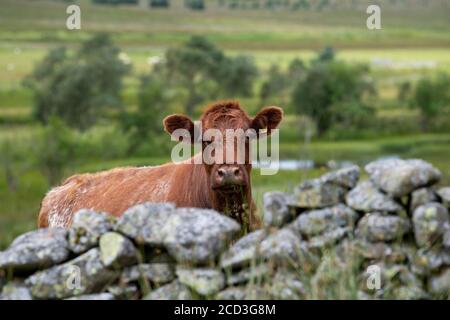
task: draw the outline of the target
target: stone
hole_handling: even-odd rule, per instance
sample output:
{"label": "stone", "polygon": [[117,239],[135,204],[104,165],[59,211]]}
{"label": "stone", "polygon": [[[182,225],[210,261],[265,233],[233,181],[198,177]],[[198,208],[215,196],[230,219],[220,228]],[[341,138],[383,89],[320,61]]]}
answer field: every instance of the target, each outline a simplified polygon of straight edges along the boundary
{"label": "stone", "polygon": [[380,211],[381,212],[399,212],[403,210],[402,206],[390,197],[387,195],[381,192],[374,186],[372,182],[368,181],[362,181],[353,189],[347,193],[345,201],[347,205],[355,210],[366,212]]}
{"label": "stone", "polygon": [[97,246],[100,236],[108,231],[112,230],[115,219],[113,216],[106,213],[99,213],[95,211],[87,209],[81,209],[74,214],[73,221],[68,234],[69,247],[71,251],[78,254],[86,251],[96,246]]}
{"label": "stone", "polygon": [[438,248],[420,248],[415,254],[412,260],[411,266],[413,271],[418,274],[427,276],[434,272],[435,272],[444,267],[450,267],[450,249]]}
{"label": "stone", "polygon": [[366,241],[362,241],[359,239],[355,239],[357,240],[351,242],[350,246],[354,253],[358,256],[368,260],[375,261],[382,261],[390,263],[406,263],[413,259],[416,249],[414,246],[401,243],[399,244],[395,243],[389,244],[382,242],[376,242],[374,243]]}
{"label": "stone", "polygon": [[211,296],[215,294],[225,287],[225,277],[221,271],[213,268],[197,268],[193,269],[182,267],[178,267],[176,271],[176,275],[178,276],[178,280],[183,284],[187,286],[199,294],[203,296]]}
{"label": "stone", "polygon": [[312,249],[320,249],[334,245],[341,240],[352,233],[352,228],[348,227],[343,227],[345,228],[339,228],[329,231],[326,232],[320,235],[312,237],[308,242],[308,247]]}
{"label": "stone", "polygon": [[242,287],[230,287],[220,292],[216,296],[216,300],[268,300],[271,298],[269,293],[261,287],[254,285],[250,286]]}
{"label": "stone", "polygon": [[66,299],[68,300],[116,300],[113,294],[109,293],[97,293],[99,294],[94,294],[77,296]]}
{"label": "stone", "polygon": [[145,296],[142,300],[192,300],[193,296],[187,286],[183,285],[182,283],[175,279],[174,281],[159,288],[152,291]]}
{"label": "stone", "polygon": [[81,255],[61,265],[54,266],[48,269],[36,272],[25,280],[25,284],[29,286],[33,297],[40,299],[62,299],[74,296],[84,295],[102,291],[105,286],[118,278],[119,273],[108,269],[101,261],[101,254],[99,248],[94,248]]}
{"label": "stone", "polygon": [[32,297],[29,288],[26,287],[23,283],[19,282],[15,281],[17,282],[11,282],[6,284],[3,288],[0,295],[0,300],[32,300]]}
{"label": "stone", "polygon": [[450,250],[450,228],[447,228],[445,232],[444,231],[443,239],[442,243],[445,248],[449,248]]}
{"label": "stone", "polygon": [[438,189],[437,194],[441,200],[442,204],[448,208],[450,208],[450,187],[445,187]]}
{"label": "stone", "polygon": [[250,233],[245,236],[241,238],[233,245],[222,255],[220,264],[222,268],[228,268],[239,267],[247,265],[252,261],[256,259],[256,255],[258,248],[263,240],[267,237],[267,232],[261,229]]}
{"label": "stone", "polygon": [[240,225],[234,220],[213,210],[206,209],[186,208],[179,208],[167,220],[161,231],[164,236],[164,245],[169,253],[177,262],[197,264],[205,264],[213,261],[226,249],[228,245],[241,230]]}
{"label": "stone", "polygon": [[378,188],[396,198],[404,196],[421,187],[426,187],[438,182],[441,177],[441,172],[430,164],[422,160],[416,159],[403,160],[401,159],[385,159],[372,162],[365,166],[365,170],[369,175],[371,180]]}
{"label": "stone", "polygon": [[306,291],[303,284],[300,280],[298,275],[291,271],[283,270],[278,270],[271,282],[270,290],[269,291],[272,298],[282,300],[298,300],[306,298]]}
{"label": "stone", "polygon": [[441,239],[446,230],[446,227],[450,220],[450,217],[447,209],[439,203],[436,202],[430,203],[420,206],[414,211],[413,216],[414,233],[417,245],[421,247],[430,245]]}
{"label": "stone", "polygon": [[263,218],[265,226],[271,226],[280,227],[292,220],[296,217],[295,209],[288,207],[288,197],[285,193],[281,192],[266,192],[263,197]]}
{"label": "stone", "polygon": [[359,222],[355,232],[357,236],[371,242],[401,240],[405,234],[409,232],[411,228],[409,220],[400,216],[386,215],[377,212],[375,213],[367,213]]}
{"label": "stone", "polygon": [[339,185],[329,181],[324,181],[319,178],[317,179],[309,180],[305,181],[295,188],[293,196],[290,198],[289,205],[294,207],[303,208],[321,208],[338,204],[344,197],[347,191],[347,189]]}
{"label": "stone", "polygon": [[448,269],[443,270],[440,274],[430,277],[428,283],[428,291],[435,295],[447,299],[449,299],[450,295],[450,268],[446,268]]}
{"label": "stone", "polygon": [[257,282],[258,283],[270,276],[272,272],[272,268],[265,263],[261,263],[256,265],[245,268],[236,273],[230,273],[227,277],[227,285],[231,286],[248,283],[249,282],[253,283]]}
{"label": "stone", "polygon": [[[348,271],[352,268],[336,256],[332,255],[327,255],[322,258],[320,265],[311,279],[311,288],[310,294],[312,299],[354,299],[351,295],[353,291],[348,289],[349,275]],[[348,288],[345,290],[337,290],[341,287]]]}
{"label": "stone", "polygon": [[404,265],[392,265],[381,263],[377,264],[380,268],[384,293],[383,298],[388,299],[413,300],[429,298],[423,288],[422,281],[417,275],[410,271],[408,267]]}
{"label": "stone", "polygon": [[229,287],[220,292],[216,295],[216,299],[219,300],[245,300],[246,295],[245,288],[237,287]]}
{"label": "stone", "polygon": [[26,233],[16,238],[6,250],[0,253],[0,269],[12,269],[15,271],[32,271],[41,268],[46,268],[66,260],[69,255],[68,243],[66,239],[67,231],[61,228],[46,228]]}
{"label": "stone", "polygon": [[137,286],[135,285],[111,285],[113,286],[108,286],[106,290],[107,292],[113,295],[114,299],[119,300],[125,300],[136,299],[139,295],[139,290]]}
{"label": "stone", "polygon": [[173,214],[175,207],[173,203],[144,203],[131,207],[125,211],[116,224],[115,231],[121,233],[134,240],[138,244],[143,244],[151,246],[162,247],[163,245],[163,236],[161,232],[163,227],[166,223],[167,219]]}
{"label": "stone", "polygon": [[303,236],[308,238],[342,227],[353,227],[358,216],[352,209],[344,205],[340,204],[329,208],[314,210],[301,213],[297,219],[290,225]]}
{"label": "stone", "polygon": [[410,204],[409,211],[412,212],[418,207],[422,205],[424,205],[430,202],[436,202],[437,198],[436,195],[431,189],[427,188],[421,188],[416,190],[411,193],[411,199]]}
{"label": "stone", "polygon": [[330,182],[348,189],[351,189],[355,187],[359,179],[360,175],[360,168],[356,165],[352,165],[323,175],[320,179],[325,182]]}
{"label": "stone", "polygon": [[124,283],[137,282],[143,277],[149,281],[154,284],[163,284],[171,281],[175,278],[175,274],[172,265],[167,263],[152,263],[150,264],[140,264],[129,267],[124,269],[121,278],[121,282]]}
{"label": "stone", "polygon": [[101,255],[101,259],[104,265],[108,267],[112,266],[118,268],[129,266],[137,262],[138,253],[132,242],[127,238],[118,233],[114,232],[107,232],[101,236],[99,243],[100,251]]}
{"label": "stone", "polygon": [[302,248],[300,240],[291,229],[281,229],[270,235],[265,239],[261,243],[260,251],[259,253],[263,259],[273,262],[292,263],[292,261],[298,261]]}

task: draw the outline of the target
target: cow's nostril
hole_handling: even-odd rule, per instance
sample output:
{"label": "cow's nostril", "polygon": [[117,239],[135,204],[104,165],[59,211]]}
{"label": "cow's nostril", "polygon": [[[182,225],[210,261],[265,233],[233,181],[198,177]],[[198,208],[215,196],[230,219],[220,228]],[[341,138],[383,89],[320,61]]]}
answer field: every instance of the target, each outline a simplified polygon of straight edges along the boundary
{"label": "cow's nostril", "polygon": [[223,177],[225,173],[223,169],[219,169],[218,172],[219,177]]}
{"label": "cow's nostril", "polygon": [[238,176],[240,172],[241,171],[237,168],[236,168],[233,170],[234,176]]}

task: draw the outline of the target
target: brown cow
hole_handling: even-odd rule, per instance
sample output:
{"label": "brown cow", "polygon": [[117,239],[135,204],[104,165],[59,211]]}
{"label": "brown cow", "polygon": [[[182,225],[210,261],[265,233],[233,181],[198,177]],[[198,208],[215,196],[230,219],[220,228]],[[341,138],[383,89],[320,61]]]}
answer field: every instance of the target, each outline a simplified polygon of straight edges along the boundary
{"label": "brown cow", "polygon": [[[255,213],[255,206],[252,199],[250,178],[251,166],[247,156],[244,164],[195,164],[192,160],[196,157],[201,156],[203,152],[180,164],[168,163],[160,166],[148,167],[125,167],[92,174],[78,174],[67,179],[62,185],[51,190],[42,201],[38,223],[39,227],[55,226],[70,227],[75,212],[82,208],[89,208],[119,216],[129,207],[144,202],[172,202],[181,207],[190,207],[211,208],[228,215],[247,225],[250,230],[260,227],[260,220]],[[270,130],[277,127],[283,116],[282,108],[274,107],[263,108],[252,120],[236,101],[222,101],[208,106],[200,119],[203,132],[212,127],[223,132],[227,129],[241,129]],[[163,119],[165,129],[170,135],[177,129],[187,129],[192,136],[196,127],[189,117],[182,115],[172,115]],[[246,151],[248,151],[249,141],[245,139]],[[209,143],[203,142],[202,151]]]}

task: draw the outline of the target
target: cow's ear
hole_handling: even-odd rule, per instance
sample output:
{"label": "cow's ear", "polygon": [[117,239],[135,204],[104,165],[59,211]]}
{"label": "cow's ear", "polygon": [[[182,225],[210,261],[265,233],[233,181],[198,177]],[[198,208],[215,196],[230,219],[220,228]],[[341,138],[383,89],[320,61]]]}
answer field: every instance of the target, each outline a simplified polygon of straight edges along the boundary
{"label": "cow's ear", "polygon": [[277,128],[283,117],[283,111],[281,108],[272,106],[273,107],[265,107],[254,117],[252,121],[251,128],[255,130],[258,134],[262,130],[267,130],[267,134],[270,135],[272,130]]}
{"label": "cow's ear", "polygon": [[[178,129],[182,129],[186,130],[189,134],[191,139],[191,143],[193,143],[195,138],[195,125],[191,119],[189,117],[182,115],[174,114],[176,115],[171,115],[164,118],[163,122],[165,131],[171,135],[175,132],[174,131]],[[185,136],[184,134],[183,136],[179,136],[179,140],[182,141],[186,141]]]}

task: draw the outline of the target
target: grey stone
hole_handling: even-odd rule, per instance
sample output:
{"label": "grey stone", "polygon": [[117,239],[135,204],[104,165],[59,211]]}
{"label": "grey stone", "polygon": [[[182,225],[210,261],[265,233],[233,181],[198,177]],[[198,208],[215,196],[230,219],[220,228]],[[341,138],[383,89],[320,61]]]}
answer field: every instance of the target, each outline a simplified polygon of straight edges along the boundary
{"label": "grey stone", "polygon": [[67,231],[61,228],[45,228],[23,234],[14,240],[7,250],[0,252],[0,269],[6,269],[11,268],[15,270],[21,271],[25,270],[30,271],[40,268],[45,268],[64,261],[69,257],[68,243],[66,239]]}
{"label": "grey stone", "polygon": [[388,244],[383,242],[376,242],[374,243],[366,241],[361,241],[360,239],[356,239],[350,243],[351,249],[354,254],[365,259],[373,261],[384,261],[390,263],[406,263],[412,260],[416,252],[416,248],[414,246],[402,243],[397,244],[397,243]]}
{"label": "grey stone", "polygon": [[125,211],[118,221],[115,227],[115,230],[133,239],[136,243],[159,247],[163,246],[163,236],[161,232],[168,218],[173,214],[175,207],[172,203],[144,203],[132,207]]}
{"label": "grey stone", "polygon": [[221,267],[224,268],[237,267],[249,264],[252,260],[256,259],[256,254],[262,241],[267,237],[267,232],[264,230],[259,230],[252,232],[241,238],[224,253],[221,258]]}
{"label": "grey stone", "polygon": [[443,246],[450,249],[450,228],[446,228],[446,231],[444,232],[443,239]]}
{"label": "grey stone", "polygon": [[241,230],[240,225],[234,220],[213,210],[206,209],[184,208],[179,208],[167,220],[161,231],[164,236],[164,245],[171,256],[179,262],[198,264],[204,264],[215,260],[227,247],[230,242]]}
{"label": "grey stone", "polygon": [[294,272],[281,269],[275,275],[271,283],[269,291],[273,299],[286,300],[298,300],[306,298],[306,291],[303,284],[300,280],[298,274],[294,273]]}
{"label": "grey stone", "polygon": [[379,213],[367,213],[359,222],[355,233],[359,237],[372,242],[383,241],[401,240],[406,233],[410,231],[411,227],[409,220],[398,216],[386,215]]}
{"label": "grey stone", "polygon": [[127,238],[118,233],[114,232],[107,232],[101,236],[99,243],[100,250],[101,254],[101,259],[104,265],[108,267],[113,266],[119,268],[128,266],[133,264],[137,262],[138,253],[132,242]]}
{"label": "grey stone", "polygon": [[66,299],[68,300],[115,300],[115,298],[113,294],[109,293],[97,293],[99,294],[94,294],[77,296]]}
{"label": "grey stone", "polygon": [[152,291],[146,295],[143,299],[146,300],[192,300],[193,296],[187,286],[184,285],[177,280],[176,280],[159,288]]}
{"label": "grey stone", "polygon": [[348,189],[351,189],[355,187],[359,179],[360,175],[360,168],[356,165],[352,165],[323,175],[320,179],[325,182],[330,182],[339,185]]}
{"label": "grey stone", "polygon": [[15,281],[17,282],[11,282],[6,284],[3,288],[0,295],[0,300],[32,300],[32,297],[29,289],[22,283]]}
{"label": "grey stone", "polygon": [[221,300],[267,300],[271,298],[269,293],[261,287],[254,285],[250,286],[242,287],[230,287],[220,292],[216,295],[216,299]]}
{"label": "grey stone", "polygon": [[382,283],[384,283],[384,293],[383,298],[388,299],[411,300],[424,299],[428,298],[428,294],[424,290],[422,280],[415,274],[409,270],[408,266],[402,265],[392,265],[381,263],[376,265],[379,266],[381,271]]}
{"label": "grey stone", "polygon": [[387,195],[381,192],[369,181],[362,181],[353,189],[347,193],[346,198],[346,204],[350,207],[354,209],[359,211],[370,212],[374,211],[389,212],[398,212],[402,211],[402,207],[397,202]]}
{"label": "grey stone", "polygon": [[443,270],[440,274],[430,277],[428,283],[428,290],[433,294],[437,296],[441,296],[444,298],[449,299],[450,295],[450,268],[446,268],[448,269]]}
{"label": "grey stone", "polygon": [[227,276],[227,285],[231,286],[236,285],[243,284],[249,282],[260,282],[270,275],[272,272],[272,268],[265,263],[261,263],[254,266],[250,266],[249,268],[245,268],[236,273],[232,273]]}
{"label": "grey stone", "polygon": [[295,234],[292,230],[288,229],[281,229],[270,235],[265,239],[261,242],[260,253],[261,257],[265,259],[270,260],[274,262],[290,263],[294,261],[298,261],[301,255],[302,250],[301,241]]}
{"label": "grey stone", "polygon": [[317,270],[311,279],[311,290],[310,294],[313,299],[349,299],[354,298],[350,295],[352,290],[342,290],[337,293],[335,289],[344,286],[349,286],[346,282],[348,275],[348,270],[351,270],[351,266],[347,264],[336,256],[334,255],[324,255]]}
{"label": "grey stone", "polygon": [[135,299],[137,298],[139,294],[139,290],[137,286],[135,285],[111,285],[113,286],[108,286],[106,290],[107,292],[113,295],[114,299],[121,300],[126,300]]}
{"label": "grey stone", "polygon": [[422,275],[429,275],[434,272],[435,272],[444,267],[450,266],[450,249],[440,248],[437,247],[433,248],[422,248],[417,251],[412,261],[411,267],[415,273]]}
{"label": "grey stone", "polygon": [[72,224],[69,230],[68,238],[69,242],[69,247],[73,252],[78,254],[86,251],[91,248],[97,246],[100,236],[108,231],[112,230],[115,217],[106,213],[99,213],[95,211],[87,209],[81,209],[75,213]]}
{"label": "grey stone", "polygon": [[450,207],[450,187],[444,187],[439,189],[438,188],[437,194],[440,198],[442,202],[442,204],[448,208]]}
{"label": "grey stone", "polygon": [[288,197],[285,193],[281,192],[266,192],[263,198],[263,202],[264,210],[263,208],[264,216],[263,214],[265,226],[271,226],[280,227],[294,218],[296,214],[295,209],[288,207]]}
{"label": "grey stone", "polygon": [[210,296],[218,292],[225,287],[225,278],[222,272],[219,270],[211,268],[197,268],[193,269],[182,267],[178,267],[176,271],[177,276],[179,281],[183,284],[189,287],[196,292],[201,295],[206,296]]}
{"label": "grey stone", "polygon": [[93,248],[80,256],[61,265],[58,265],[35,273],[25,280],[26,285],[30,287],[32,296],[39,299],[61,299],[81,295],[89,294],[101,291],[108,284],[115,280],[119,275],[117,272],[107,269],[102,262],[100,256],[100,250],[97,248]]}
{"label": "grey stone", "polygon": [[427,246],[432,244],[441,238],[446,230],[446,225],[450,222],[450,217],[448,211],[445,207],[438,203],[428,203],[428,204],[420,206],[414,211],[413,215],[413,219],[414,231],[416,242],[419,246]]}
{"label": "grey stone", "polygon": [[419,188],[431,185],[439,181],[441,177],[440,171],[427,162],[417,159],[404,160],[400,159],[387,159],[372,162],[365,166],[365,169],[376,186],[385,192],[395,197],[402,197]]}
{"label": "grey stone", "polygon": [[333,207],[317,210],[309,211],[301,213],[297,219],[290,225],[292,227],[302,235],[306,237],[311,237],[342,227],[353,227],[358,216],[353,210],[344,205],[340,204]]}
{"label": "grey stone", "polygon": [[329,181],[324,181],[319,178],[317,179],[309,180],[305,181],[295,188],[293,196],[290,198],[289,205],[300,208],[321,208],[337,204],[342,201],[347,191],[347,189],[339,185]]}
{"label": "grey stone", "polygon": [[411,194],[410,209],[409,207],[410,212],[412,212],[418,207],[422,205],[426,204],[430,202],[435,202],[437,199],[436,195],[431,189],[427,188],[421,188],[412,192]]}
{"label": "grey stone", "polygon": [[309,248],[314,248],[312,249],[328,247],[334,245],[352,232],[352,228],[348,227],[343,227],[345,228],[339,228],[329,231],[325,232],[324,234],[313,237],[309,239],[308,244]]}
{"label": "grey stone", "polygon": [[219,300],[245,300],[246,295],[245,288],[239,287],[229,287],[220,292],[216,295],[216,299]]}
{"label": "grey stone", "polygon": [[121,282],[125,283],[136,282],[140,280],[143,277],[151,282],[155,284],[163,284],[172,281],[175,277],[174,271],[172,265],[167,263],[153,263],[149,264],[140,264],[126,268],[124,270],[121,277]]}

